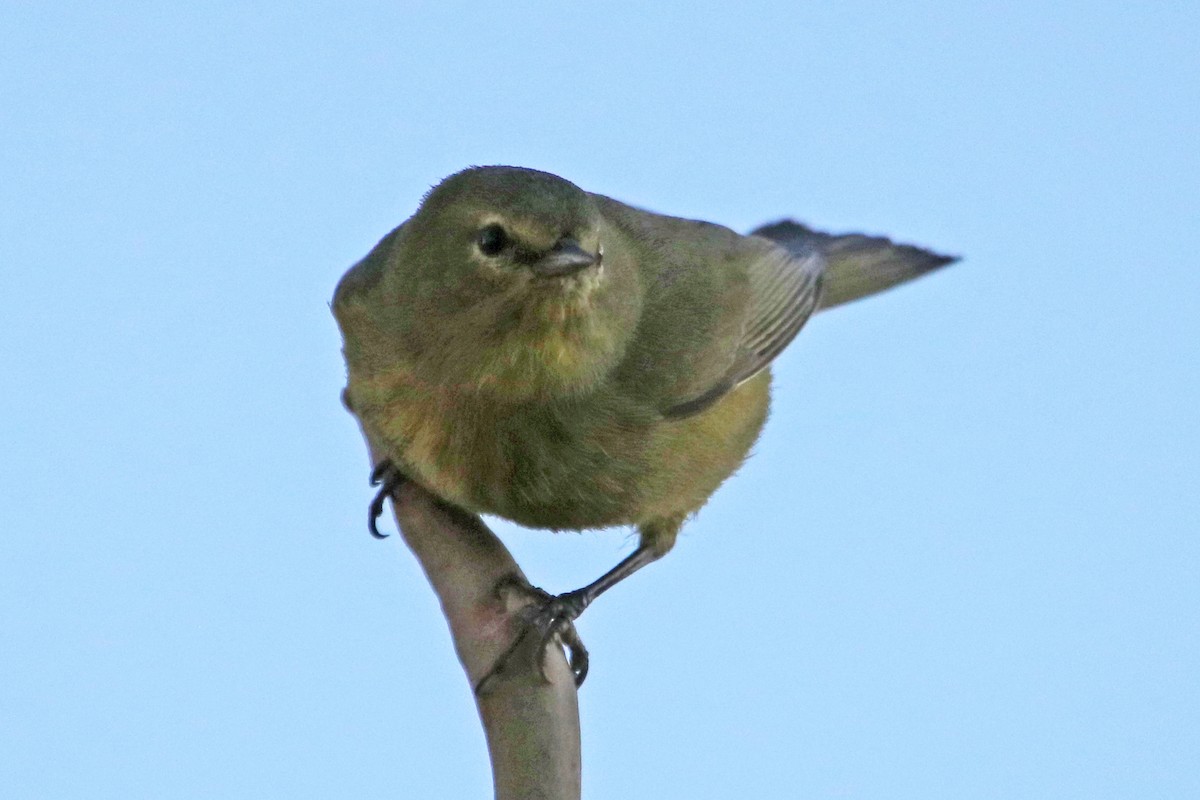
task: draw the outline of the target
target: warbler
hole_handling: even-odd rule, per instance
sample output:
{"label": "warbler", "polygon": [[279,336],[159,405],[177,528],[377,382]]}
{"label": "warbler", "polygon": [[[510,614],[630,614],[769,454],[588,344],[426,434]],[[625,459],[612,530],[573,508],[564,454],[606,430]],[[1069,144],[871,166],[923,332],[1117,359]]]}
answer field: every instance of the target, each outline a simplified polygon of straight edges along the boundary
{"label": "warbler", "polygon": [[770,364],[815,313],[886,289],[956,261],[953,257],[860,234],[831,236],[787,219],[742,235],[722,226],[652,213],[585,190],[554,174],[516,167],[472,167],[445,179],[426,195],[414,215],[386,236],[339,281],[333,301],[348,370],[344,400],[382,452],[372,480],[385,483],[369,510],[372,534],[385,497],[406,476],[465,511],[493,514],[532,527],[564,531],[635,525],[641,539],[635,551],[596,582],[554,598],[541,592],[533,625],[546,640],[566,636],[577,683],[587,674],[587,655],[574,632],[573,621],[601,592],[670,551],[683,524],[743,462],[768,417]]}

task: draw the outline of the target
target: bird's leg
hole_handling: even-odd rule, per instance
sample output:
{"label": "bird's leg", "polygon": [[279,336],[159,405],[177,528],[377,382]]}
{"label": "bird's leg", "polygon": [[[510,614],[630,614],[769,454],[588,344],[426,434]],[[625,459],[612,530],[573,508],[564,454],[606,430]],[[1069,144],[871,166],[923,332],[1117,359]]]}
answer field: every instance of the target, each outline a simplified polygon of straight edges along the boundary
{"label": "bird's leg", "polygon": [[574,622],[597,597],[643,567],[659,559],[671,549],[683,519],[666,520],[641,528],[641,544],[633,553],[592,583],[573,591],[554,596],[517,578],[506,578],[497,589],[501,592],[506,588],[533,595],[534,602],[527,606],[523,614],[527,629],[510,651],[500,658],[484,681],[502,668],[509,655],[530,630],[541,639],[541,646],[535,650],[539,657],[538,668],[545,678],[545,656],[547,649],[556,639],[564,644],[568,651],[568,661],[575,679],[576,687],[581,686],[587,675],[589,663],[588,654],[576,632]]}
{"label": "bird's leg", "polygon": [[383,512],[384,501],[393,495],[394,491],[400,487],[406,479],[405,475],[396,467],[392,461],[385,459],[376,464],[370,475],[370,485],[381,487],[373,499],[369,507],[368,528],[371,535],[378,539],[388,538],[388,534],[383,534],[378,530],[377,521]]}

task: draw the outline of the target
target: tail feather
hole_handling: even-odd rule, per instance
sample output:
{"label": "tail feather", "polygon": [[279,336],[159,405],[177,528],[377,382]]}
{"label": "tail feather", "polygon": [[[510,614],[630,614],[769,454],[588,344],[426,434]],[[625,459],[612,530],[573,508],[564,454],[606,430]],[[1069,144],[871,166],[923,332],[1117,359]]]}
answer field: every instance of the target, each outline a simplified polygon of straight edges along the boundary
{"label": "tail feather", "polygon": [[752,234],[772,240],[796,255],[808,255],[815,251],[820,253],[828,263],[823,280],[823,294],[819,309],[825,309],[880,292],[957,261],[958,257],[943,255],[911,245],[897,244],[884,237],[872,237],[861,234],[832,235],[811,229],[796,221],[785,220],[757,228]]}

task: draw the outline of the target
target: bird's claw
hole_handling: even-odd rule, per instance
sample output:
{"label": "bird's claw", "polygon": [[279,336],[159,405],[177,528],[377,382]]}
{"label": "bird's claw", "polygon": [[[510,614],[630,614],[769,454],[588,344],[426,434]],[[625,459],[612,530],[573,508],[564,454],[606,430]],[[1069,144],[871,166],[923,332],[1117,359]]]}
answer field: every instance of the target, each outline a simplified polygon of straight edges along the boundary
{"label": "bird's claw", "polygon": [[478,686],[483,686],[489,679],[502,670],[529,635],[536,636],[540,644],[532,650],[536,668],[544,680],[549,681],[546,661],[549,648],[557,642],[564,647],[576,687],[580,687],[588,675],[589,655],[573,622],[588,605],[581,592],[572,592],[556,596],[529,584],[522,579],[510,576],[497,585],[497,593],[503,595],[505,591],[514,591],[531,599],[518,613],[525,628],[514,643],[498,660]]}
{"label": "bird's claw", "polygon": [[405,480],[403,473],[389,460],[385,459],[376,464],[370,475],[370,485],[381,487],[369,505],[368,528],[371,535],[378,539],[385,539],[389,535],[379,532],[377,525],[377,521],[382,514],[384,503]]}
{"label": "bird's claw", "polygon": [[523,620],[540,639],[540,646],[536,649],[537,665],[542,676],[548,680],[546,669],[547,653],[556,640],[566,648],[568,663],[573,674],[576,687],[581,686],[587,675],[589,664],[589,655],[579,636],[574,622],[587,606],[575,592],[555,596],[531,586],[537,598],[535,602],[525,607],[521,613]]}

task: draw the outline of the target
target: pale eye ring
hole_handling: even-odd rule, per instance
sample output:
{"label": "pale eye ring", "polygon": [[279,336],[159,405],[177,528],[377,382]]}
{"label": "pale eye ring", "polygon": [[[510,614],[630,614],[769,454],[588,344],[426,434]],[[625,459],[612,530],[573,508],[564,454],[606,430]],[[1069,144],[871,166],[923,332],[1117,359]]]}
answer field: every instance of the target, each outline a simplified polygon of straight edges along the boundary
{"label": "pale eye ring", "polygon": [[489,224],[480,230],[476,239],[476,243],[480,251],[484,256],[491,257],[497,256],[509,246],[509,238],[503,227],[498,224]]}

